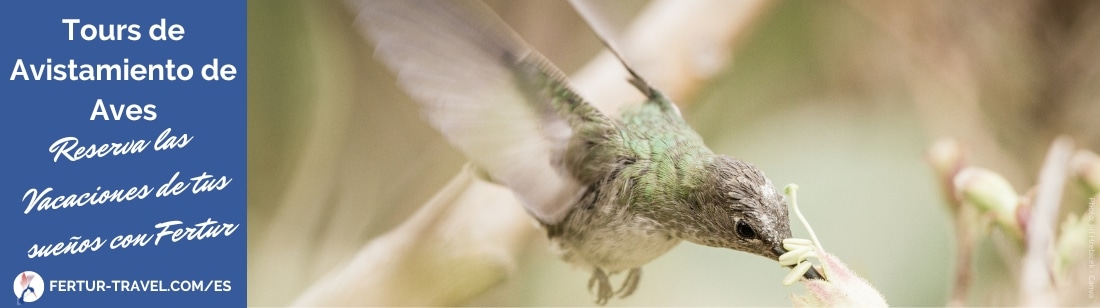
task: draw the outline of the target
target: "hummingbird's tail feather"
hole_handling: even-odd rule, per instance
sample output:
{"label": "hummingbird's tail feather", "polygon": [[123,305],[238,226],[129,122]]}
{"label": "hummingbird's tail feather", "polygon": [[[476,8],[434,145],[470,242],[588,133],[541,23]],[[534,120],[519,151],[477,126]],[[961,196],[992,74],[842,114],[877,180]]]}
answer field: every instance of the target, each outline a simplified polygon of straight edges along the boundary
{"label": "hummingbird's tail feather", "polygon": [[397,75],[399,84],[418,102],[430,123],[479,167],[484,169],[494,181],[509,187],[537,219],[548,224],[559,223],[567,214],[581,186],[561,161],[579,126],[590,121],[610,123],[609,119],[578,96],[569,86],[564,74],[528,45],[485,5],[478,1],[434,1],[430,0],[388,1],[349,1],[350,7],[358,12],[357,23],[366,37],[376,45],[375,56]]}

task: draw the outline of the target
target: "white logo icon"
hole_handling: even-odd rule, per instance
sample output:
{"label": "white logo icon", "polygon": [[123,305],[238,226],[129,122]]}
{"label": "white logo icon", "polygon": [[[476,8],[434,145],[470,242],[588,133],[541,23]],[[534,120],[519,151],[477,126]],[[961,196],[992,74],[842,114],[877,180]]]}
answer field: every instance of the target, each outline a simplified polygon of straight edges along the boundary
{"label": "white logo icon", "polygon": [[44,294],[44,282],[40,275],[32,271],[25,271],[16,276],[13,285],[14,292],[17,299],[17,304],[28,303],[38,300]]}

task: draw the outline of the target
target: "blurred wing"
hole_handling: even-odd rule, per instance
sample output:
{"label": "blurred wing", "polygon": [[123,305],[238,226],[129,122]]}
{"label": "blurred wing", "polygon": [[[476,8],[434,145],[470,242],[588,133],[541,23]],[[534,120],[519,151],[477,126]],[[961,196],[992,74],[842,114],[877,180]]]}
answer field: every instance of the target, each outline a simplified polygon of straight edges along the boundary
{"label": "blurred wing", "polygon": [[648,97],[652,97],[653,88],[637,73],[633,69],[621,52],[617,44],[618,34],[615,28],[608,23],[604,13],[601,10],[601,5],[595,3],[591,0],[570,0],[570,3],[582,18],[605,46],[623,65],[631,75],[630,83]]}
{"label": "blurred wing", "polygon": [[607,21],[601,7],[607,8],[607,3],[596,4],[594,0],[570,0],[571,4],[578,13],[586,22],[596,35],[606,47],[622,64],[631,75],[629,81],[632,85],[648,98],[648,102],[658,104],[663,111],[674,114],[680,118],[682,115],[677,106],[670,101],[659,91],[653,87],[638,73],[634,70],[616,42],[619,35],[615,28],[610,25]]}
{"label": "blurred wing", "polygon": [[351,1],[360,13],[356,22],[376,46],[376,56],[397,74],[400,85],[420,103],[430,123],[496,181],[512,189],[531,213],[544,223],[553,224],[563,219],[580,187],[574,178],[554,162],[565,150],[572,133],[569,123],[559,115],[550,95],[542,86],[548,83],[565,86],[564,75],[525,43],[497,16],[480,2],[462,1],[382,1]]}

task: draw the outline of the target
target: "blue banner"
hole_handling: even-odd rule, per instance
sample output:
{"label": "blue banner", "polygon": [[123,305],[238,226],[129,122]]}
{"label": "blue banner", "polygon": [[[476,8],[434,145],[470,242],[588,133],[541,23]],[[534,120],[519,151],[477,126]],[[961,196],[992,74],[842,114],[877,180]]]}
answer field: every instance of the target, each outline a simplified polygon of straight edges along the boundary
{"label": "blue banner", "polygon": [[3,173],[7,179],[2,184],[4,243],[0,246],[1,276],[14,279],[12,295],[7,296],[10,306],[47,307],[91,306],[96,307],[195,307],[246,306],[246,3],[242,1],[201,1],[175,2],[5,1],[0,12],[4,43],[0,50],[0,98],[3,102]]}

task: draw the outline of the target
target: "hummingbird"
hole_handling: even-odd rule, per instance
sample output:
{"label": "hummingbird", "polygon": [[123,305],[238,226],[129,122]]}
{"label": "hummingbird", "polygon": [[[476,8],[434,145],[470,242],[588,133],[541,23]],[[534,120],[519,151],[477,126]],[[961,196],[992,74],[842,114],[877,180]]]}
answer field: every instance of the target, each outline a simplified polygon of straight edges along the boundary
{"label": "hummingbird", "polygon": [[[601,38],[630,73],[623,77],[647,98],[643,103],[626,107],[616,117],[601,112],[572,89],[566,75],[525,41],[481,1],[449,1],[419,0],[407,1],[367,0],[348,3],[359,12],[356,23],[375,48],[375,56],[396,75],[400,86],[420,104],[425,119],[492,181],[510,188],[526,209],[544,227],[551,242],[565,261],[593,271],[587,288],[597,287],[597,303],[602,305],[615,295],[625,297],[636,291],[643,266],[685,241],[751,253],[775,260],[786,251],[781,242],[791,236],[785,199],[761,170],[747,162],[711,151],[683,118],[676,105],[629,67],[609,41]],[[627,275],[619,289],[613,290],[608,276],[623,272]],[[820,278],[816,271],[809,271],[805,278]]]}

